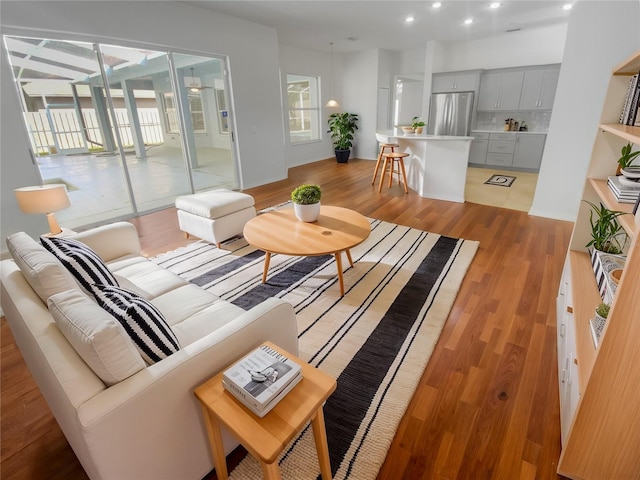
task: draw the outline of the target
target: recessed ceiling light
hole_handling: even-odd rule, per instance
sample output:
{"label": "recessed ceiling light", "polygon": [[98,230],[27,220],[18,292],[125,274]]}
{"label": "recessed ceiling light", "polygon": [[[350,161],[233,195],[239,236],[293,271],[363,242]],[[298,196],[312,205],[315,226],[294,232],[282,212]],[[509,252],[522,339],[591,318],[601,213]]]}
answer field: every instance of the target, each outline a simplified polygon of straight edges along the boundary
{"label": "recessed ceiling light", "polygon": [[412,16],[408,16],[405,20],[406,23],[410,23],[414,21],[416,19]]}
{"label": "recessed ceiling light", "polygon": [[440,8],[442,5],[442,3],[440,2],[436,2],[432,4],[432,8]]}
{"label": "recessed ceiling light", "polygon": [[570,10],[572,8],[572,4],[566,4],[562,6],[563,10]]}
{"label": "recessed ceiling light", "polygon": [[463,23],[466,25],[469,25],[473,23],[473,19],[472,18],[469,18],[465,19]]}
{"label": "recessed ceiling light", "polygon": [[495,2],[491,3],[489,7],[492,9],[496,9],[500,7],[502,5],[498,2]]}

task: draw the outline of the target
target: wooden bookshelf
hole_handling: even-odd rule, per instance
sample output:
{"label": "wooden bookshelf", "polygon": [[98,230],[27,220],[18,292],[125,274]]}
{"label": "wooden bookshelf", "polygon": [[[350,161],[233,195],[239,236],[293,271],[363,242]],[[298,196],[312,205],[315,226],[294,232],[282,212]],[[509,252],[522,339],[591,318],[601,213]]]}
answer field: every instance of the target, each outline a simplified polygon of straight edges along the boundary
{"label": "wooden bookshelf", "polygon": [[640,126],[635,126],[625,125],[617,123],[613,124],[605,123],[607,124],[601,124],[600,128],[605,131],[611,133],[632,143],[636,144],[640,144]]}
{"label": "wooden bookshelf", "polygon": [[596,349],[592,340],[589,321],[593,316],[595,307],[602,301],[596,284],[589,255],[583,252],[571,251],[570,256],[573,296],[573,311],[576,327],[576,356],[579,368],[579,392],[583,393],[594,365],[596,356]]}
{"label": "wooden bookshelf", "polygon": [[637,52],[619,65],[615,67],[612,73],[613,76],[630,76],[634,75],[640,71],[640,52]]}
{"label": "wooden bookshelf", "polygon": [[[565,270],[558,298],[558,313],[565,307],[562,293],[564,284],[572,290],[571,321],[566,321],[566,329],[572,329],[566,336],[571,345],[564,347],[558,346],[559,372],[569,364],[573,374],[579,380],[577,401],[570,395],[561,396],[568,388],[560,382],[563,448],[557,472],[573,479],[628,478],[640,479],[640,456],[637,451],[640,440],[640,416],[637,411],[640,388],[640,274],[640,245],[638,241],[638,229],[632,204],[619,203],[607,184],[606,175],[611,175],[611,157],[625,141],[640,146],[640,127],[618,124],[620,100],[625,96],[627,85],[615,76],[635,75],[640,69],[640,51],[615,69],[609,83],[600,126],[603,132],[596,137],[587,174],[589,179],[586,183],[582,198],[594,202],[602,202],[607,208],[630,213],[617,218],[631,240],[623,274],[618,284],[604,331],[596,349],[591,336],[589,321],[594,315],[594,310],[601,299],[595,280],[589,255],[583,246],[588,235],[589,206],[582,201],[572,237],[572,246],[566,260],[570,268]],[[571,352],[576,352],[574,359]]]}

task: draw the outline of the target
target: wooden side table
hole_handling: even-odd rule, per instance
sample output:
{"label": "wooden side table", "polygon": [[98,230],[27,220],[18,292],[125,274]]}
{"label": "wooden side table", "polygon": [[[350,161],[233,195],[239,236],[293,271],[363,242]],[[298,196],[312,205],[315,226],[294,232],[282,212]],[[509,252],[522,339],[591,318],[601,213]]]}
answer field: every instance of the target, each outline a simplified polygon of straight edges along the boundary
{"label": "wooden side table", "polygon": [[222,387],[222,372],[195,389],[195,394],[201,403],[218,480],[228,479],[228,475],[220,427],[225,426],[255,458],[260,461],[265,479],[282,479],[277,461],[280,453],[309,420],[311,419],[322,478],[328,480],[332,479],[323,412],[323,404],[336,388],[336,380],[330,376],[269,342],[264,343],[301,365],[303,378],[265,417],[259,418]]}

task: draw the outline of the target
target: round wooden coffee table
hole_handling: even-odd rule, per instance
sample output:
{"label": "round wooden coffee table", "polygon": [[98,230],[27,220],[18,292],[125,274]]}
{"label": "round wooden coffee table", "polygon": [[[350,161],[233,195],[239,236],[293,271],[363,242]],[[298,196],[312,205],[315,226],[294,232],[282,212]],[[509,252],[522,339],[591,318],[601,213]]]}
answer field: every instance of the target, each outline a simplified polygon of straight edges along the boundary
{"label": "round wooden coffee table", "polygon": [[344,288],[341,253],[345,252],[352,268],[353,264],[349,249],[363,242],[370,235],[370,223],[364,216],[355,211],[340,207],[330,206],[321,206],[320,218],[314,223],[298,221],[292,208],[284,208],[259,215],[246,223],[243,234],[248,243],[265,252],[265,260],[262,282],[266,283],[271,254],[275,253],[294,256],[315,256],[331,254],[335,256],[341,296],[344,296]]}

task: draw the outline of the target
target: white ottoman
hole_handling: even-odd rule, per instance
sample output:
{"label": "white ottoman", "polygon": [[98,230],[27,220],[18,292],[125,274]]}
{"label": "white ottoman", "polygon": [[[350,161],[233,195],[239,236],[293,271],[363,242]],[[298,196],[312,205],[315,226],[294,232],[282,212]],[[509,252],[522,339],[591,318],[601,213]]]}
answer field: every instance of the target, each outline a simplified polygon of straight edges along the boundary
{"label": "white ottoman", "polygon": [[189,239],[189,234],[216,244],[219,249],[221,242],[242,233],[247,221],[256,216],[255,203],[253,197],[247,194],[226,189],[219,189],[206,192],[176,197],[175,206],[178,210],[177,214],[180,228]]}

